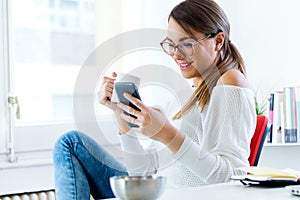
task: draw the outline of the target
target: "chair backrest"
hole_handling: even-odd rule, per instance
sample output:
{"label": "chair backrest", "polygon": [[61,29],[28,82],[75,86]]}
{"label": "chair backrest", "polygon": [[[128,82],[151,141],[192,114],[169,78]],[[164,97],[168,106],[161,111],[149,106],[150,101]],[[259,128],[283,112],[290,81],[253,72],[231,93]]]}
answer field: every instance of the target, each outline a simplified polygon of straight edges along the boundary
{"label": "chair backrest", "polygon": [[268,133],[268,118],[265,116],[257,116],[257,120],[256,127],[254,134],[251,140],[250,147],[250,155],[248,159],[250,166],[257,166],[260,156],[264,143],[266,136]]}

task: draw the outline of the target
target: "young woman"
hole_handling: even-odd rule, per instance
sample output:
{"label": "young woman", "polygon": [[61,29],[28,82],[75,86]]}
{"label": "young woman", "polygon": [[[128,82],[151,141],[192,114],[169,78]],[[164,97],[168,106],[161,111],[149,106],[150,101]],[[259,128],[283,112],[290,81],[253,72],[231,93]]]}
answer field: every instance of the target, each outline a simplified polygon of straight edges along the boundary
{"label": "young woman", "polygon": [[[230,26],[226,16],[222,9],[213,0],[186,0],[175,7],[169,15],[167,36],[161,43],[163,50],[172,57],[180,69],[183,77],[187,79],[193,79],[195,89],[188,102],[172,119],[168,120],[163,112],[158,108],[149,106],[125,93],[125,97],[138,107],[139,111],[123,104],[113,104],[110,100],[112,94],[115,74],[110,77],[104,77],[99,94],[99,100],[101,104],[113,109],[119,125],[121,146],[124,153],[125,165],[124,167],[90,138],[84,134],[77,131],[68,132],[57,141],[54,153],[55,179],[57,199],[88,199],[90,194],[97,198],[108,198],[113,196],[109,183],[109,177],[117,175],[144,175],[156,173],[167,176],[169,187],[197,186],[201,185],[228,181],[235,167],[248,166],[248,158],[250,151],[250,141],[255,129],[256,117],[252,93],[245,77],[245,67],[241,55],[230,40]],[[136,134],[142,134],[163,145],[168,151],[147,151],[140,144]],[[182,119],[182,125],[178,128],[171,122]],[[126,121],[139,125],[138,129],[129,127]],[[133,117],[123,114],[124,110],[136,117]],[[163,160],[167,160],[167,164],[161,164]]]}

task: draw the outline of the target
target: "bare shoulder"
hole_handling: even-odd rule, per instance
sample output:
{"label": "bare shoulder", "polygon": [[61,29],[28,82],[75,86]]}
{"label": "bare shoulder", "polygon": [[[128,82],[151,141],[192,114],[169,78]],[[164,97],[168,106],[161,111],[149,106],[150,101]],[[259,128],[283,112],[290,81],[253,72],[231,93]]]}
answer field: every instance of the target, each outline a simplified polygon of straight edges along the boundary
{"label": "bare shoulder", "polygon": [[245,76],[238,70],[230,70],[226,72],[225,72],[220,78],[217,83],[217,85],[228,85],[241,87],[248,88],[250,87],[248,82]]}

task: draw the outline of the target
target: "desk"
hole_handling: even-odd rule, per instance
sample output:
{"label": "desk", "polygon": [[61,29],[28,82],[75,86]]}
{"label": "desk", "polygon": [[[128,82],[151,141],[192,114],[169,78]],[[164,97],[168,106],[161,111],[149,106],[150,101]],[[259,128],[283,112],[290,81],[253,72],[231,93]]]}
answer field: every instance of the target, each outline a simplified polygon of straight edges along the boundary
{"label": "desk", "polygon": [[[207,200],[205,199],[214,200],[273,200],[283,200],[287,199],[288,200],[292,199],[296,200],[300,200],[300,197],[295,196],[290,194],[288,190],[283,187],[277,188],[255,187],[248,187],[243,185],[239,182],[230,182],[228,183],[217,184],[192,188],[186,188],[175,190],[166,190],[158,200],[189,200],[200,199]],[[116,199],[110,199],[113,200],[118,200]]]}

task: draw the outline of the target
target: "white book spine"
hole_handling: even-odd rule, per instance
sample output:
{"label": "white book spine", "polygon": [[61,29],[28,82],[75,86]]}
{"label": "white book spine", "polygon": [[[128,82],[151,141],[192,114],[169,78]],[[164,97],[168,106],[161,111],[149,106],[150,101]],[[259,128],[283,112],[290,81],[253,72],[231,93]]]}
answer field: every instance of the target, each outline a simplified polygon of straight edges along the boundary
{"label": "white book spine", "polygon": [[285,116],[285,125],[284,134],[285,142],[290,143],[295,142],[297,141],[296,136],[296,116],[295,95],[295,91],[293,87],[287,87],[285,88],[284,89],[284,98]]}
{"label": "white book spine", "polygon": [[284,132],[285,128],[284,123],[284,106],[283,99],[280,103],[280,118],[281,134],[281,143],[285,143]]}
{"label": "white book spine", "polygon": [[274,94],[273,117],[273,121],[272,138],[272,143],[279,143],[281,142],[282,134],[282,130],[283,130],[281,126],[281,116],[280,116],[282,111],[281,110],[280,106],[282,103],[280,102],[283,102],[284,93],[280,91],[278,91],[274,92]]}
{"label": "white book spine", "polygon": [[297,140],[298,144],[300,141],[300,87],[296,87],[295,89],[295,93],[296,109],[296,115],[297,131]]}

